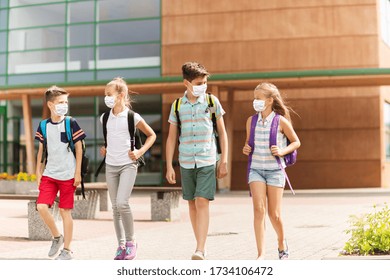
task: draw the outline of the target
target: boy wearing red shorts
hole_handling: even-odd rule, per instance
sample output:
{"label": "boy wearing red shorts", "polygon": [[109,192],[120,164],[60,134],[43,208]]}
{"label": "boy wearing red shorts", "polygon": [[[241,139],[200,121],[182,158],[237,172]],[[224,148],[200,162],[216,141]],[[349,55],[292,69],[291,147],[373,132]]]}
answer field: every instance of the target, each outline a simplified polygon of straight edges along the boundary
{"label": "boy wearing red shorts", "polygon": [[[70,248],[73,232],[73,222],[71,211],[74,205],[74,193],[81,180],[82,143],[80,140],[85,139],[85,134],[74,119],[72,126],[72,136],[74,145],[75,155],[69,147],[69,142],[66,134],[65,125],[65,115],[68,110],[68,94],[65,90],[55,86],[51,86],[45,93],[45,97],[46,103],[51,112],[51,116],[46,123],[46,133],[42,132],[41,123],[38,127],[35,137],[39,142],[39,148],[37,156],[37,168],[36,172],[39,191],[39,195],[37,201],[37,209],[42,219],[48,227],[53,237],[52,244],[48,256],[52,257],[56,256],[63,244],[63,249],[60,254],[56,257],[56,260],[68,260],[72,259],[72,252]],[[64,234],[60,234],[53,217],[48,210],[53,204],[58,192],[59,192],[59,203],[60,213],[63,223]]]}

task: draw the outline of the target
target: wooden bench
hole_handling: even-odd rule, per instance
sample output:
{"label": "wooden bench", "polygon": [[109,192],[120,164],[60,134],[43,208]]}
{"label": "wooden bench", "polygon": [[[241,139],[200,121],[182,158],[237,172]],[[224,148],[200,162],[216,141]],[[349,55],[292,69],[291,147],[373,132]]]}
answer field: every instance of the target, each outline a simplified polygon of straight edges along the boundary
{"label": "wooden bench", "polygon": [[[151,197],[151,221],[175,221],[180,220],[180,214],[179,203],[182,189],[181,187],[167,186],[134,186],[133,192],[150,193]],[[85,191],[97,191],[99,197],[100,211],[108,211],[108,193],[107,184],[104,182],[98,182],[94,183],[85,183]],[[79,188],[76,193],[79,194],[80,192]]]}

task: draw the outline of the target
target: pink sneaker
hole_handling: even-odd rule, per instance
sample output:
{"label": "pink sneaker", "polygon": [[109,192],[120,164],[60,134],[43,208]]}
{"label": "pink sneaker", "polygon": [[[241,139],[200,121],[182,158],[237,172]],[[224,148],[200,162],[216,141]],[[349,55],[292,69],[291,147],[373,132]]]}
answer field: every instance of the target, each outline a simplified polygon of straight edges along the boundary
{"label": "pink sneaker", "polygon": [[132,260],[136,258],[137,246],[137,244],[133,241],[130,241],[126,242],[126,248],[125,253],[124,260]]}
{"label": "pink sneaker", "polygon": [[123,245],[122,245],[118,247],[116,252],[114,260],[123,260],[125,256],[126,252],[126,247]]}

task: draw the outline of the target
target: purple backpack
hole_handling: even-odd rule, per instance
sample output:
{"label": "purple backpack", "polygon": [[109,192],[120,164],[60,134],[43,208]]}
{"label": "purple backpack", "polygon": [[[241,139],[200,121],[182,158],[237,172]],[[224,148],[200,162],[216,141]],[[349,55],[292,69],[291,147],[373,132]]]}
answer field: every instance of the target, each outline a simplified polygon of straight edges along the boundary
{"label": "purple backpack", "polygon": [[[248,144],[252,149],[248,159],[247,175],[249,181],[249,173],[252,161],[252,157],[254,150],[254,146],[255,130],[258,120],[258,114],[252,116],[250,131],[250,135],[249,139]],[[277,141],[277,135],[280,117],[280,115],[276,113],[272,121],[270,131],[269,143],[269,147],[276,145]],[[286,167],[295,164],[297,157],[297,150],[292,151],[294,152],[288,154],[284,156],[284,159]],[[288,177],[281,163],[280,157],[275,157],[277,161],[279,168],[285,173],[286,179],[293,194],[296,195],[292,187]],[[287,138],[287,146],[291,143]]]}

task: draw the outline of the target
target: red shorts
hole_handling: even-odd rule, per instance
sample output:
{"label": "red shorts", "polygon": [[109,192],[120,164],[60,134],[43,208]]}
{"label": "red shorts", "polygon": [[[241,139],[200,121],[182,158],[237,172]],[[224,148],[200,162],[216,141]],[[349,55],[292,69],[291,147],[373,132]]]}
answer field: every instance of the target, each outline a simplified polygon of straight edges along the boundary
{"label": "red shorts", "polygon": [[57,195],[58,191],[60,192],[59,197],[59,208],[68,209],[73,209],[74,205],[74,193],[76,188],[73,184],[75,179],[65,180],[66,181],[61,180],[57,180],[46,176],[42,176],[41,181],[39,187],[39,193],[37,201],[37,204],[46,204],[51,207]]}

